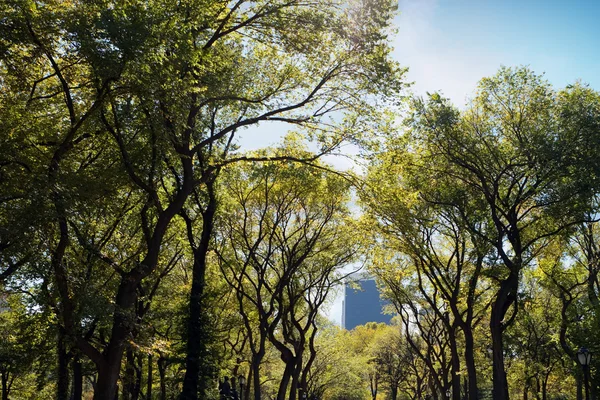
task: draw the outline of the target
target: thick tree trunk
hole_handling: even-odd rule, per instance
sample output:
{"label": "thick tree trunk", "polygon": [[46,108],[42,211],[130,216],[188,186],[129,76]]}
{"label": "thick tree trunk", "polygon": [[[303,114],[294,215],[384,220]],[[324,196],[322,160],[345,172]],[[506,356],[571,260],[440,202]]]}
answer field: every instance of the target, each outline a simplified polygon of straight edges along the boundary
{"label": "thick tree trunk", "polygon": [[501,319],[500,321],[497,316],[492,311],[492,317],[490,323],[490,327],[492,339],[492,348],[493,372],[492,376],[493,382],[493,400],[509,400],[508,386],[505,369],[503,353],[503,340]]}
{"label": "thick tree trunk", "polygon": [[208,323],[204,304],[205,287],[206,257],[209,249],[217,203],[213,188],[213,182],[207,182],[207,188],[209,195],[209,200],[203,216],[203,222],[200,242],[194,252],[194,259],[192,277],[192,283],[190,295],[189,314],[187,333],[187,346],[186,371],[180,400],[197,400],[199,393],[201,398],[205,398],[208,385],[209,372],[210,366],[207,359]]}
{"label": "thick tree trunk", "polygon": [[514,266],[513,269],[507,278],[501,282],[500,287],[497,293],[492,307],[490,321],[490,330],[492,338],[493,372],[492,376],[493,382],[493,396],[494,400],[509,400],[509,395],[507,379],[504,360],[503,345],[503,334],[504,330],[507,326],[507,322],[503,321],[508,310],[514,302],[518,286],[518,269]]}
{"label": "thick tree trunk", "polygon": [[298,392],[300,388],[300,376],[302,369],[302,353],[298,354],[294,361],[294,367],[292,375],[290,391],[289,400],[296,400]]}
{"label": "thick tree trunk", "polygon": [[291,354],[286,357],[282,355],[282,360],[285,364],[285,368],[282,376],[280,382],[276,399],[279,400],[285,400],[288,390],[289,384],[290,386],[290,381],[295,370],[296,364],[294,357]]}
{"label": "thick tree trunk", "polygon": [[452,397],[453,400],[461,400],[461,393],[460,389],[461,385],[460,378],[460,360],[458,347],[456,341],[456,330],[454,326],[449,332],[449,339],[451,351],[451,375]]}
{"label": "thick tree trunk", "polygon": [[79,356],[76,356],[73,361],[73,393],[72,400],[82,400],[83,396],[83,377],[82,364]]}
{"label": "thick tree trunk", "polygon": [[60,331],[58,335],[57,354],[58,361],[57,370],[57,400],[69,400],[69,361],[70,357],[67,350],[65,340],[66,340],[64,332]]}
{"label": "thick tree trunk", "polygon": [[463,326],[463,331],[465,339],[465,350],[464,354],[467,371],[468,383],[468,400],[478,400],[477,372],[475,362],[474,345],[474,341],[472,329],[469,326],[466,330]]}
{"label": "thick tree trunk", "polygon": [[139,272],[123,276],[116,299],[116,306],[109,344],[105,352],[103,365],[98,367],[98,375],[97,386],[94,396],[94,400],[113,400],[117,391],[117,384],[121,367],[121,363],[126,345],[126,341],[132,330],[131,326],[136,319],[135,314],[134,306],[137,300],[137,295],[136,288],[140,279]]}
{"label": "thick tree trunk", "polygon": [[260,373],[260,362],[253,362],[252,365],[252,378],[253,382],[254,400],[261,400],[261,394]]}
{"label": "thick tree trunk", "polygon": [[120,369],[120,358],[118,365],[113,359],[113,362],[103,367],[98,369],[98,376],[94,393],[94,400],[113,400],[118,394],[118,380]]}

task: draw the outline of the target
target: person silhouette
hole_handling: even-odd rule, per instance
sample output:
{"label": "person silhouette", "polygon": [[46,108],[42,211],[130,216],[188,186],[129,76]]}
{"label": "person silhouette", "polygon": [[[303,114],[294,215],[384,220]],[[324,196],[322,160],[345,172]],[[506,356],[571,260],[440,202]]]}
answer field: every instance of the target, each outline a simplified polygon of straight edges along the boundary
{"label": "person silhouette", "polygon": [[220,386],[220,396],[221,400],[227,400],[231,398],[231,386],[229,382],[229,379],[226,375],[221,385]]}

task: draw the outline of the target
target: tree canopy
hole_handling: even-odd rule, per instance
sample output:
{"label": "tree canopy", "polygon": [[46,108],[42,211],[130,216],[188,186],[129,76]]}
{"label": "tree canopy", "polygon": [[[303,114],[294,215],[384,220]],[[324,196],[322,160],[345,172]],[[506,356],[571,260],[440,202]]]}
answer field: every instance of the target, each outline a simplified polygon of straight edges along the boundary
{"label": "tree canopy", "polygon": [[[391,58],[396,3],[389,0],[163,0],[75,1],[8,0],[0,3],[0,370],[3,399],[74,399],[215,399],[226,375],[234,398],[251,399],[478,399],[491,393],[494,399],[596,396],[600,387],[597,356],[583,369],[576,354],[582,346],[598,355],[599,293],[598,196],[600,189],[600,93],[580,82],[558,89],[526,67],[501,67],[496,75],[482,79],[472,100],[461,109],[436,92],[424,98],[406,97],[405,69]],[[364,264],[397,315],[392,325],[370,323],[348,332],[333,326],[323,315],[338,287],[354,279],[348,274]],[[350,144],[359,148],[355,171],[338,171],[323,159]],[[262,146],[266,130],[280,130],[281,143]],[[243,149],[240,134],[252,136],[260,149]]]}

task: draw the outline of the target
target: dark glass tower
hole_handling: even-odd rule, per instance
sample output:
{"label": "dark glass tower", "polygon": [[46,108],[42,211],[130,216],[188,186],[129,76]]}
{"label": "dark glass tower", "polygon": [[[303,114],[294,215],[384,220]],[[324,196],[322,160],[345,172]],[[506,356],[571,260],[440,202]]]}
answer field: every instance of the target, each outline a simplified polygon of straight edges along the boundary
{"label": "dark glass tower", "polygon": [[386,303],[381,298],[375,280],[370,279],[366,280],[360,280],[358,283],[362,289],[354,289],[348,284],[345,285],[344,292],[344,298],[342,310],[342,327],[346,329],[350,330],[359,325],[362,325],[368,322],[379,322],[390,323],[392,315],[383,314],[382,309]]}

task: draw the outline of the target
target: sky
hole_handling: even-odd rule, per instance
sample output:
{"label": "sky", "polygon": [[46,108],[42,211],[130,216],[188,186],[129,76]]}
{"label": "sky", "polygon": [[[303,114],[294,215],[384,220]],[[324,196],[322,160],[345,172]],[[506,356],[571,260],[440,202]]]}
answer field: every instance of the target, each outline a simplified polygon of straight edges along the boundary
{"label": "sky", "polygon": [[[414,83],[410,90],[417,95],[423,95],[427,92],[441,91],[445,97],[449,97],[456,106],[462,107],[472,95],[480,79],[494,74],[500,66],[515,66],[526,65],[539,74],[543,73],[555,88],[561,88],[578,80],[590,84],[592,88],[600,90],[600,0],[399,0],[399,14],[394,21],[398,31],[393,40],[393,57],[402,65],[409,68],[406,79]],[[242,137],[241,144],[246,148],[256,148],[268,143],[255,140],[257,131],[249,130]],[[341,296],[337,295],[326,315],[335,322],[341,324]],[[276,141],[282,129],[272,126],[264,129],[261,135]],[[344,160],[332,161],[340,168],[348,167],[348,162]]]}
{"label": "sky", "polygon": [[493,75],[501,65],[510,66],[526,65],[537,73],[544,73],[546,78],[558,89],[579,79],[600,90],[600,0],[545,1],[531,0],[399,0],[399,15],[395,20],[398,32],[393,41],[395,49],[393,55],[396,60],[409,68],[407,79],[414,82],[413,90],[418,94],[423,94],[427,91],[441,91],[458,106],[463,106],[475,89],[478,81],[483,77]]}

